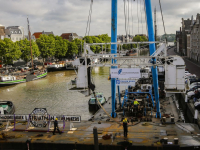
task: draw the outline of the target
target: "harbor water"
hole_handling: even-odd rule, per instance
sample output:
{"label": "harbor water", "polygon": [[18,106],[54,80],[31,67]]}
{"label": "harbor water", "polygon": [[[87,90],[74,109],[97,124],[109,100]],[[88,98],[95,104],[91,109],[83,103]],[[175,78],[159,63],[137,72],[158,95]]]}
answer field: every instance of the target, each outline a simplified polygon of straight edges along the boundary
{"label": "harbor water", "polygon": [[[62,71],[49,72],[46,78],[29,82],[19,84],[5,87],[0,87],[0,101],[12,101],[15,106],[15,114],[30,114],[34,108],[46,108],[48,113],[52,115],[56,114],[61,115],[81,115],[81,120],[88,120],[94,112],[90,112],[88,108],[88,101],[90,97],[88,95],[87,97],[81,93],[74,90],[68,90],[67,83],[76,77],[76,74],[74,70],[68,70]],[[111,87],[110,80],[108,80],[110,67],[94,67],[92,70],[92,81],[96,87],[96,92],[102,92],[106,98],[106,99],[111,96]],[[148,51],[142,50],[144,51],[139,52],[139,55],[148,55]],[[126,88],[125,87],[121,87],[120,91]]]}
{"label": "harbor water", "polygon": [[[0,101],[12,101],[15,106],[15,114],[30,114],[34,108],[46,108],[48,113],[52,115],[54,114],[63,115],[81,115],[82,120],[86,120],[91,117],[91,112],[89,112],[88,106],[88,102],[89,98],[79,92],[67,89],[67,83],[76,77],[76,74],[74,70],[67,70],[65,71],[49,72],[46,78],[29,82],[19,84],[5,87],[0,87]],[[110,80],[108,80],[109,72],[109,67],[95,67],[92,72],[93,76],[93,80],[96,86],[96,91],[103,92],[105,97],[108,98],[110,95]]]}

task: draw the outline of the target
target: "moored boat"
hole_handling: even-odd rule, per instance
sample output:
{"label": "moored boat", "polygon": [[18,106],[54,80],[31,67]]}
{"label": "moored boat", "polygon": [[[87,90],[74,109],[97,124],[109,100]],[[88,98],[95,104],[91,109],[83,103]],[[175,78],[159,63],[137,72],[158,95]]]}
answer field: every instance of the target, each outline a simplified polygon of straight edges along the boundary
{"label": "moored boat", "polygon": [[12,102],[10,101],[0,101],[0,114],[14,114],[15,110],[15,108]]}
{"label": "moored boat", "polygon": [[55,62],[51,64],[48,64],[47,67],[48,72],[54,71],[58,71],[65,70],[66,66],[64,61],[62,61],[55,63]]}
{"label": "moored boat", "polygon": [[69,61],[65,63],[67,64],[65,66],[67,71],[68,70],[73,70],[76,69],[74,70],[79,69],[75,66],[73,66],[72,62],[74,61]]}
{"label": "moored boat", "polygon": [[129,50],[126,54],[126,56],[136,56],[137,54],[137,52],[134,48],[133,50]]}
{"label": "moored boat", "polygon": [[17,84],[31,81],[43,78],[47,76],[47,71],[45,70],[35,70],[31,73],[32,72],[28,72],[25,76],[25,74],[21,75],[14,75],[16,76],[12,75],[13,76],[9,75],[4,75],[0,76],[0,87],[5,86],[13,85]]}
{"label": "moored boat", "polygon": [[106,104],[106,99],[103,95],[103,93],[96,93],[94,97],[94,95],[92,95],[88,102],[88,104],[90,107],[95,106],[99,106],[99,103],[96,101],[99,101],[102,106],[105,102]]}

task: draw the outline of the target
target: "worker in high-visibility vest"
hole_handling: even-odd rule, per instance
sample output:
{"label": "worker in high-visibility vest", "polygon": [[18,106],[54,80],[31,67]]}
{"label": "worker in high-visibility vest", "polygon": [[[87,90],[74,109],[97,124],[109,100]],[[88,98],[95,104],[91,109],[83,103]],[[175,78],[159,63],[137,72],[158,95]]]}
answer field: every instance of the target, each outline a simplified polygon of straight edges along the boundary
{"label": "worker in high-visibility vest", "polygon": [[139,103],[136,98],[134,101],[134,106],[138,111],[138,107]]}
{"label": "worker in high-visibility vest", "polygon": [[123,125],[124,133],[124,137],[127,137],[128,127],[129,120],[128,122],[127,118],[124,118],[123,121]]}

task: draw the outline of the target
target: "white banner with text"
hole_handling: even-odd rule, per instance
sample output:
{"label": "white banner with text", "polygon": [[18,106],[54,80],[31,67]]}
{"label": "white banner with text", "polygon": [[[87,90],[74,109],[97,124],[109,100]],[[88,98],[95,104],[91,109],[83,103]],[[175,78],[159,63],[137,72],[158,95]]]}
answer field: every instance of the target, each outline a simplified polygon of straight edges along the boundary
{"label": "white banner with text", "polygon": [[116,85],[123,86],[129,86],[130,85],[131,86],[135,86],[135,80],[116,80]]}
{"label": "white banner with text", "polygon": [[140,69],[141,68],[117,68],[115,69],[111,68],[110,70],[111,78],[121,78],[125,79],[136,78],[141,78]]}

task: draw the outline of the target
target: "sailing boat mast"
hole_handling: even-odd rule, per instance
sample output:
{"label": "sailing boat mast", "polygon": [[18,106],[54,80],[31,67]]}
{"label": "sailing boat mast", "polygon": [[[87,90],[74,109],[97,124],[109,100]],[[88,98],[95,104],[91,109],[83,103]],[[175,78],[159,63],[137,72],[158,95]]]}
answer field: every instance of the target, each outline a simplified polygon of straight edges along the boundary
{"label": "sailing boat mast", "polygon": [[33,58],[32,51],[31,38],[31,34],[30,30],[29,21],[27,17],[28,29],[28,31],[30,44],[31,58],[32,69],[34,69],[33,64]]}

